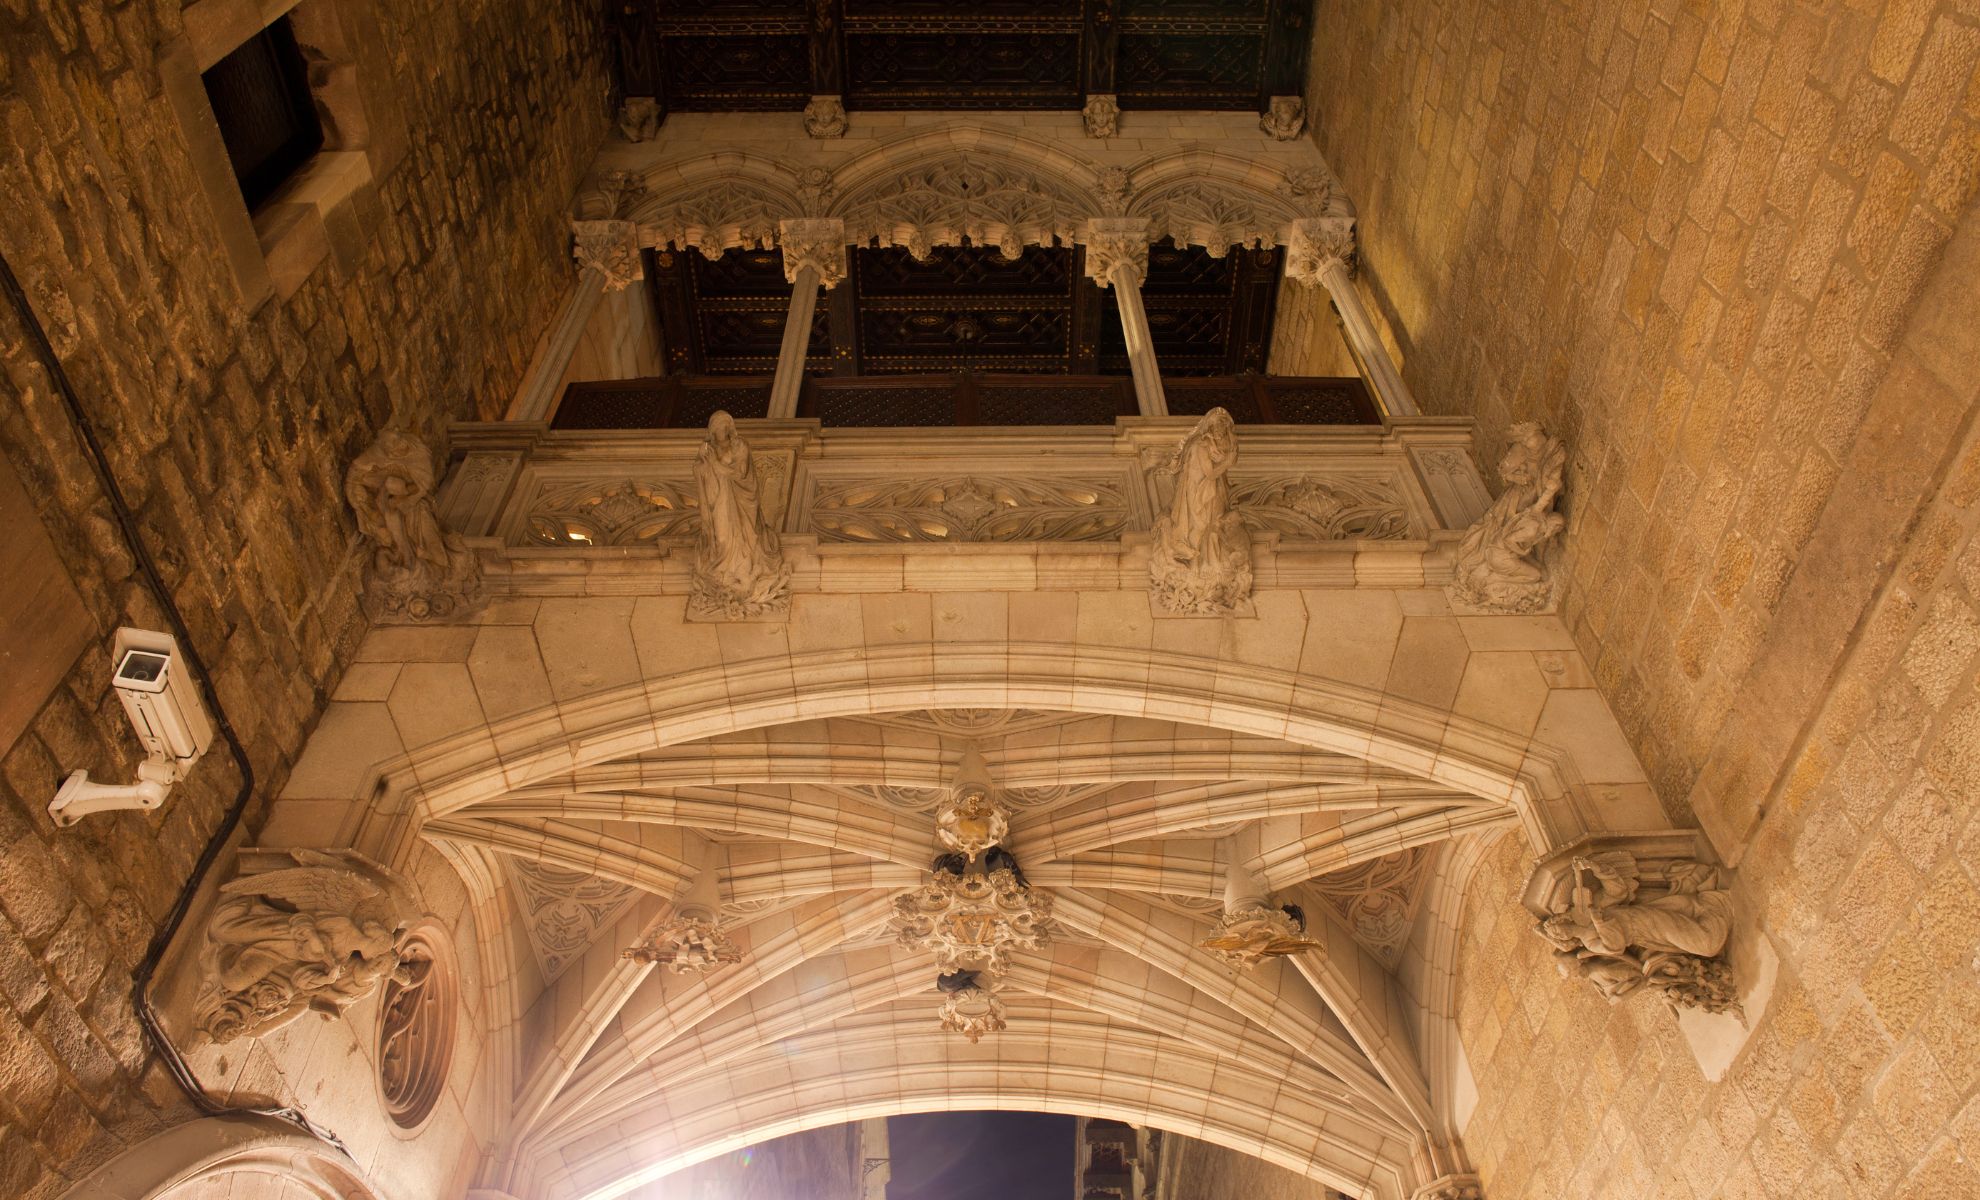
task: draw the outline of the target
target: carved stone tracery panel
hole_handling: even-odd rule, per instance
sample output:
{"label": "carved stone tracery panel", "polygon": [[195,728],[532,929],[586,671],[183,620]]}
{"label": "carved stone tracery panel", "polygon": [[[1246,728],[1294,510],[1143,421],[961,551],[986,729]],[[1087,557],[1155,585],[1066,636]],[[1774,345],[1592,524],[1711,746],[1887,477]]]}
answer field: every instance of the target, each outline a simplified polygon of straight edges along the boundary
{"label": "carved stone tracery panel", "polygon": [[806,515],[821,541],[859,543],[1093,541],[1116,538],[1127,527],[1130,510],[1120,482],[1103,478],[1022,478],[998,475],[963,475],[909,480],[867,478],[821,482]]}

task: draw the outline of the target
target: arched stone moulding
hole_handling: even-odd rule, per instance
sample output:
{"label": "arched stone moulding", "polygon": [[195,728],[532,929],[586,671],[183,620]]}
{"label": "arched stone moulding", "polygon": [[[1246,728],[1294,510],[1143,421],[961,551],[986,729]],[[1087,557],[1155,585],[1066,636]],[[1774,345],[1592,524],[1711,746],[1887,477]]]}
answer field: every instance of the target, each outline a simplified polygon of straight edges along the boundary
{"label": "arched stone moulding", "polygon": [[258,1195],[293,1200],[384,1200],[366,1185],[356,1164],[328,1145],[273,1117],[206,1117],[174,1126],[135,1145],[66,1191],[60,1200],[177,1200],[216,1193],[204,1189],[231,1184],[234,1195]]}
{"label": "arched stone moulding", "polygon": [[[1408,960],[1393,975],[1311,899],[1304,902],[1327,961],[1274,962],[1235,976],[1195,949],[1221,884],[1220,860],[1184,835],[1251,820],[1264,832],[1253,868],[1274,888],[1412,847],[1481,840],[1517,824],[1534,848],[1566,845],[1615,810],[1582,784],[1578,752],[1539,736],[1534,717],[1405,700],[1401,690],[1326,678],[1327,660],[1285,671],[1283,608],[1324,626],[1368,592],[1267,596],[1258,623],[1148,622],[1146,594],[1068,591],[1052,605],[1094,615],[1057,640],[983,625],[965,613],[1016,611],[1019,600],[991,594],[798,594],[789,626],[690,625],[678,597],[641,595],[644,679],[529,709],[446,738],[391,733],[386,695],[334,705],[267,828],[271,842],[329,826],[387,863],[429,845],[454,866],[470,894],[484,956],[504,902],[501,863],[515,857],[603,875],[640,897],[576,968],[547,988],[516,965],[488,970],[487,1029],[495,1042],[540,1032],[495,1063],[517,1101],[498,1156],[478,1182],[517,1195],[618,1194],[639,1177],[784,1130],[791,1096],[841,1119],[935,1103],[899,1068],[847,1070],[838,1098],[777,1089],[785,1040],[845,1047],[875,1041],[875,1020],[957,1076],[978,1071],[968,1104],[1106,1112],[1255,1151],[1351,1190],[1396,1197],[1466,1166],[1455,1144],[1453,1042],[1436,1040],[1435,973]],[[820,721],[838,717],[886,723],[927,708],[1022,712],[1138,730],[1134,738],[1084,733],[994,756],[1001,783],[1064,791],[1060,807],[1015,810],[1012,833],[1035,885],[1053,888],[1077,953],[1016,963],[1011,976],[1013,1033],[974,1047],[936,1035],[927,960],[873,939],[894,893],[918,880],[934,841],[933,818],[913,797],[948,778],[942,748],[916,725],[846,770]],[[678,827],[755,836],[726,871],[725,928],[744,960],[706,977],[654,976],[616,956],[679,895],[691,855],[636,831]],[[468,644],[520,640],[561,678],[578,668],[527,601],[479,626],[378,633],[363,658],[469,683]],[[1536,655],[1560,653],[1562,633],[1544,621],[1479,620],[1480,645],[1540,679]],[[1084,1079],[1024,1056],[1070,1039],[1142,1048]],[[617,1127],[684,1086],[708,1086],[710,1108],[657,1126]],[[1254,1111],[1225,1095],[1226,1083],[1258,1065],[1279,1095]],[[1147,779],[1145,761],[1166,762],[1160,789],[1081,799],[1096,779]],[[1432,893],[1419,908],[1419,926],[1433,927],[1457,909]],[[588,1147],[639,1146],[611,1175]],[[1438,928],[1420,928],[1407,953],[1436,961]],[[802,1065],[809,1088],[836,1058],[824,1050]],[[1596,756],[1591,778],[1608,789],[1621,766]],[[924,633],[894,639],[893,622],[915,610]],[[578,1013],[544,1041],[540,1012]]]}
{"label": "arched stone moulding", "polygon": [[1172,720],[1278,738],[1388,768],[1507,806],[1539,855],[1565,845],[1590,829],[1572,758],[1558,749],[1450,712],[1367,689],[1255,665],[1117,647],[1015,642],[958,642],[868,650],[856,656],[833,650],[738,660],[647,681],[470,731],[375,768],[381,799],[369,809],[359,847],[375,854],[403,854],[417,825],[520,789],[560,780],[574,770],[720,734],[805,720],[932,708],[1021,708]]}
{"label": "arched stone moulding", "polygon": [[[1271,247],[1290,243],[1296,221],[1327,217],[1353,219],[1353,206],[1311,142],[1284,144],[1234,130],[1236,142],[1192,143],[1154,155],[1124,154],[1084,138],[1005,128],[988,116],[955,120],[884,141],[821,142],[807,137],[757,140],[741,150],[698,140],[690,122],[651,144],[608,146],[573,209],[578,220],[619,219],[637,226],[640,243],[658,248],[693,246],[710,255],[738,246],[774,245],[778,219],[825,217],[844,219],[851,242],[913,247],[956,244],[966,235],[979,244],[1016,246],[1076,242],[1091,217],[1146,217],[1151,241],[1171,236],[1220,254],[1233,244]],[[989,198],[944,187],[965,169],[997,190]]]}

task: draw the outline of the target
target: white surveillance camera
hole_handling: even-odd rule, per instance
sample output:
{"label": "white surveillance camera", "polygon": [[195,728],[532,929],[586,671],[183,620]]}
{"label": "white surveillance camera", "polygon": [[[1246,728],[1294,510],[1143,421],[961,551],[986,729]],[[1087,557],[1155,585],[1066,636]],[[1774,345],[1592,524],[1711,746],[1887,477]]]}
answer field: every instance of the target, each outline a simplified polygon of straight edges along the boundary
{"label": "white surveillance camera", "polygon": [[126,627],[117,629],[112,648],[113,673],[112,682],[147,756],[138,769],[139,782],[128,786],[91,783],[85,770],[71,773],[49,805],[50,817],[59,825],[68,827],[91,813],[129,809],[154,809],[161,806],[171,785],[181,779],[210,745],[215,732],[196,683],[171,635]]}
{"label": "white surveillance camera", "polygon": [[127,628],[118,629],[113,645],[114,672],[112,682],[148,756],[188,766],[205,752],[213,738],[213,727],[174,639],[168,635]]}

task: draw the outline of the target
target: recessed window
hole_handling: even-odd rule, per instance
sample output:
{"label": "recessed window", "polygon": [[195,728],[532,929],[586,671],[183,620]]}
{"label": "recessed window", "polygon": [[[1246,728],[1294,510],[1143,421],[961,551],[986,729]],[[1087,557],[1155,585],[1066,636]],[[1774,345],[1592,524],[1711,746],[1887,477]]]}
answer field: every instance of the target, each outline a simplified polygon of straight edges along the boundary
{"label": "recessed window", "polygon": [[286,16],[275,21],[204,72],[203,83],[248,210],[258,210],[324,143],[324,133],[309,86],[307,66]]}

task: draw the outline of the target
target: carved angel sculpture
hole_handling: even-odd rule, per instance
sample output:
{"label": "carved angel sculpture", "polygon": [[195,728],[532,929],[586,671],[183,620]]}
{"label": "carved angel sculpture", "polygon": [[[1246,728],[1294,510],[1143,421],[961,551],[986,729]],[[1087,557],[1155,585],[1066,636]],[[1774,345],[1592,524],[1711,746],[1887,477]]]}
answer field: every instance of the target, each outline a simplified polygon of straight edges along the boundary
{"label": "carved angel sculpture", "polygon": [[1613,1000],[1648,985],[1675,1005],[1720,1012],[1737,1011],[1736,989],[1729,969],[1718,957],[1725,947],[1732,925],[1732,895],[1721,887],[1717,868],[1693,861],[1672,862],[1664,868],[1661,893],[1644,899],[1637,861],[1631,853],[1618,850],[1573,859],[1571,867],[1578,877],[1568,899],[1535,928],[1553,947],[1564,970],[1582,975]]}
{"label": "carved angel sculpture", "polygon": [[719,410],[710,419],[708,437],[698,453],[694,469],[701,520],[691,600],[696,613],[740,619],[783,610],[788,606],[790,569],[782,559],[780,539],[763,512],[759,477],[747,443],[736,431],[733,417]]}
{"label": "carved angel sculpture", "polygon": [[1547,545],[1562,532],[1566,519],[1553,509],[1561,490],[1566,455],[1564,445],[1532,422],[1520,422],[1510,429],[1513,441],[1498,465],[1506,489],[1465,535],[1458,550],[1452,591],[1458,600],[1484,610],[1507,613],[1535,612],[1545,606],[1552,590],[1542,558]]}
{"label": "carved angel sculpture", "polygon": [[196,1027],[215,1044],[262,1036],[310,1010],[332,1018],[389,978],[411,982],[400,955],[401,939],[420,915],[410,887],[395,874],[352,851],[321,852],[299,849],[287,852],[296,865],[243,876],[224,885],[206,932],[202,987],[196,1005]]}
{"label": "carved angel sculpture", "polygon": [[374,621],[419,621],[464,615],[482,595],[479,564],[457,536],[443,529],[435,509],[436,478],[431,454],[422,442],[403,430],[387,429],[350,464],[344,487],[359,530],[372,546],[363,595],[367,612]]}
{"label": "carved angel sculpture", "polygon": [[1252,584],[1249,537],[1241,517],[1232,507],[1227,476],[1238,455],[1234,424],[1228,412],[1220,407],[1211,409],[1187,435],[1162,470],[1177,476],[1171,509],[1156,522],[1150,567],[1153,596],[1169,612],[1209,615],[1229,613],[1249,597]]}
{"label": "carved angel sculpture", "polygon": [[1225,913],[1219,920],[1214,935],[1198,944],[1216,954],[1230,966],[1241,969],[1252,967],[1269,957],[1283,957],[1325,948],[1323,944],[1305,936],[1304,914],[1295,906],[1274,907],[1255,903],[1241,906]]}

